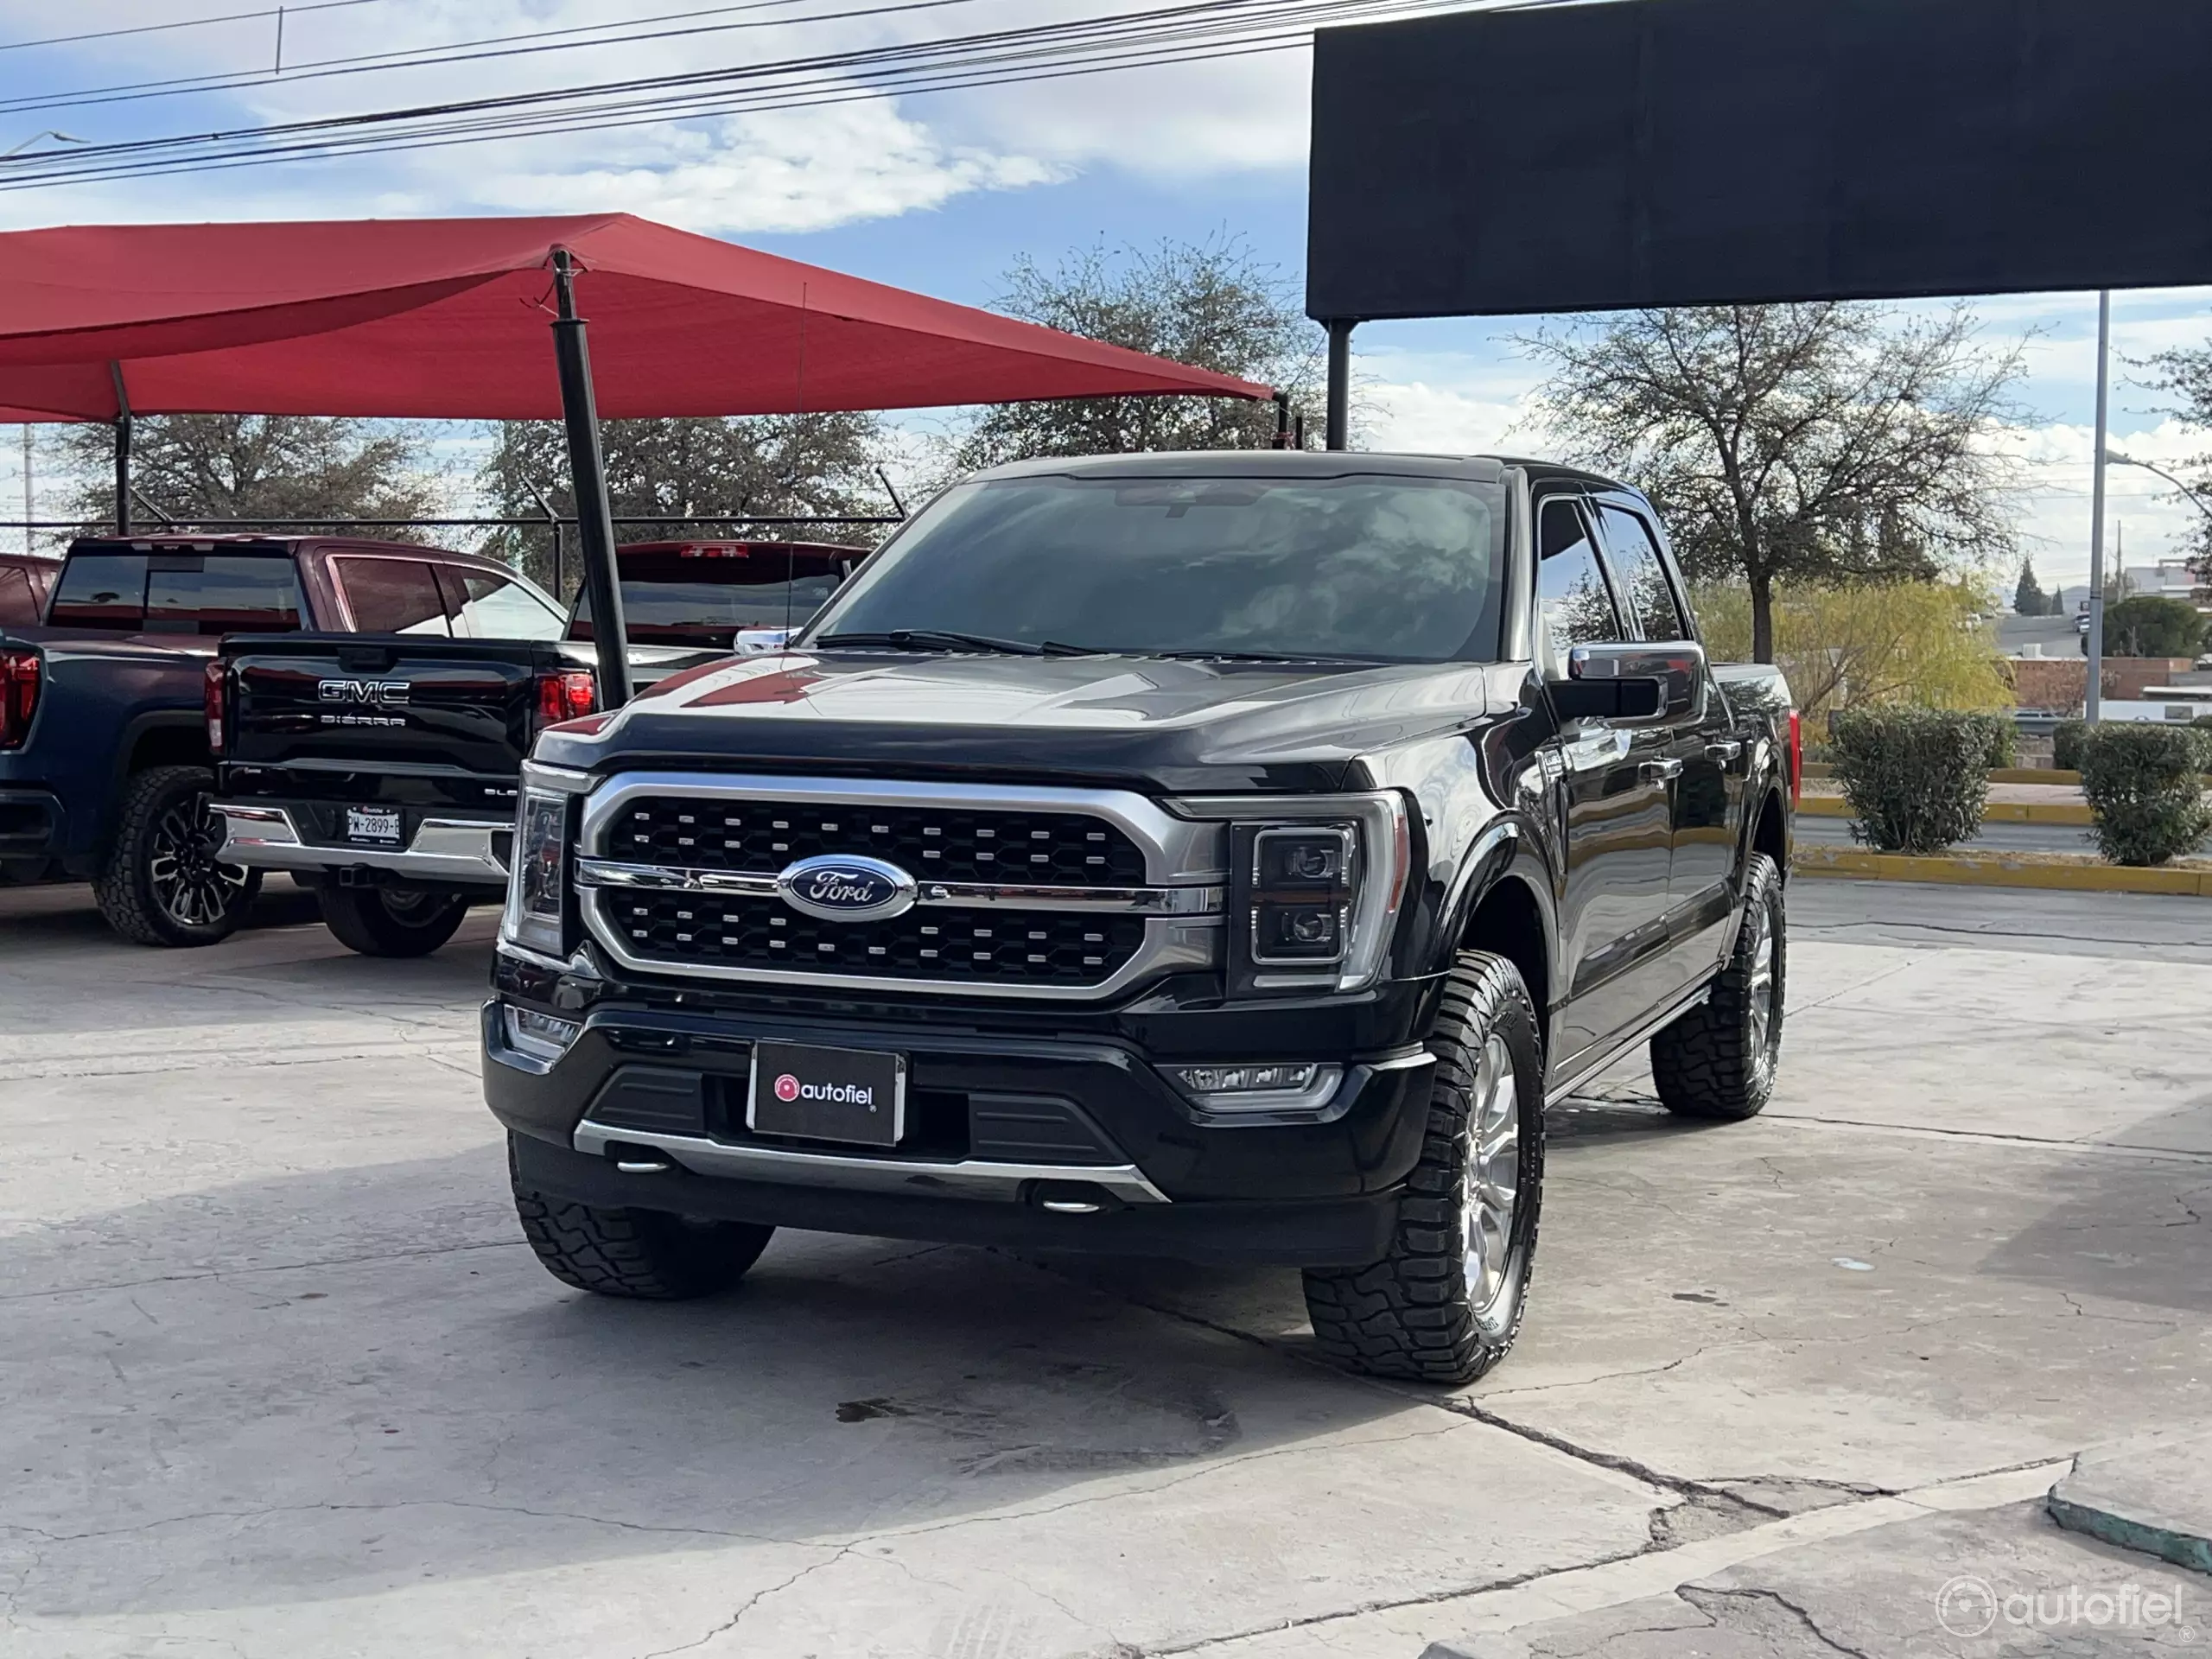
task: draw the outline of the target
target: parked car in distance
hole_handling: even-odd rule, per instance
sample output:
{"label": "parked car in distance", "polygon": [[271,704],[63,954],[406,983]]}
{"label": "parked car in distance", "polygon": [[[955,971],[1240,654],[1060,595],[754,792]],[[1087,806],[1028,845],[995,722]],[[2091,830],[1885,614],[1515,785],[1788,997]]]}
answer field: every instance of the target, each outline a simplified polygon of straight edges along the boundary
{"label": "parked car in distance", "polygon": [[0,627],[0,682],[9,689],[0,727],[0,877],[10,880],[90,879],[103,914],[122,936],[145,944],[200,945],[224,938],[239,922],[258,884],[258,874],[219,856],[223,827],[209,808],[213,781],[207,674],[223,634],[310,630],[448,638],[504,637],[522,627],[556,639],[566,624],[558,606],[495,562],[448,550],[336,537],[213,536],[186,531],[79,540],[67,551],[39,626]]}
{"label": "parked car in distance", "polygon": [[1041,461],[981,473],[910,519],[784,651],[674,675],[618,712],[547,727],[529,763],[484,1034],[486,1099],[508,1133],[514,1202],[538,1259],[563,1283],[607,1295],[668,1300],[710,1293],[742,1275],[778,1225],[939,1241],[1297,1265],[1322,1350],[1367,1370],[1451,1385],[1497,1364],[1521,1327],[1542,1196],[1543,1107],[1647,1040],[1661,1100],[1692,1118],[1745,1119],[1767,1103],[1779,1050],[1797,720],[1777,670],[1707,663],[1659,520],[1633,490],[1562,466],[1490,458],[1224,451]]}
{"label": "parked car in distance", "polygon": [[33,626],[40,624],[47,598],[61,561],[32,555],[0,554],[0,628]]}
{"label": "parked car in distance", "polygon": [[[627,639],[634,645],[736,649],[742,632],[772,629],[795,630],[810,620],[868,556],[865,549],[827,543],[763,541],[669,541],[618,546],[617,563]],[[594,639],[588,593],[579,593],[567,638],[579,642]]]}

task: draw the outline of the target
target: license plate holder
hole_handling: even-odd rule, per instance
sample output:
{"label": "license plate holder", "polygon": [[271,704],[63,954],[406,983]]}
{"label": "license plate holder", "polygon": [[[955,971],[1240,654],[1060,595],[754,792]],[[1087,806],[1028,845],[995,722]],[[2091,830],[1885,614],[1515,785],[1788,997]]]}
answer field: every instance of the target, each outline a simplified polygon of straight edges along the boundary
{"label": "license plate holder", "polygon": [[349,841],[387,847],[398,847],[403,840],[402,815],[398,808],[383,809],[347,806],[345,814],[346,836]]}
{"label": "license plate holder", "polygon": [[906,1056],[893,1052],[761,1041],[754,1046],[746,1114],[746,1125],[753,1133],[888,1148],[896,1146],[903,1135],[906,1067]]}

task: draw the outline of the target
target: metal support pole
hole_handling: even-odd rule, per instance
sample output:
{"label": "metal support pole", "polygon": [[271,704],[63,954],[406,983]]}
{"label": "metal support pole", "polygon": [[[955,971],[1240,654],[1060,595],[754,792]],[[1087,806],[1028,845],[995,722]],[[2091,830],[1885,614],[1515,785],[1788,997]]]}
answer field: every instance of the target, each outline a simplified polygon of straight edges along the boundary
{"label": "metal support pole", "polygon": [[2104,652],[2104,571],[2103,543],[2106,495],[2110,317],[2110,290],[2101,290],[2099,299],[2090,561],[2089,621],[2085,706],[2085,721],[2093,725],[2100,721],[2101,671]]}
{"label": "metal support pole", "polygon": [[23,515],[25,522],[24,537],[24,552],[28,556],[35,552],[33,531],[29,526],[35,518],[34,435],[32,423],[25,423],[22,429],[22,459]]}
{"label": "metal support pole", "polygon": [[607,491],[584,321],[576,313],[574,291],[574,263],[568,249],[555,249],[552,256],[558,313],[553,328],[583,566],[583,586],[589,594],[597,661],[600,706],[611,709],[626,704],[631,696],[626,627],[616,569],[611,508]]}
{"label": "metal support pole", "polygon": [[1330,319],[1325,325],[1328,335],[1325,448],[1333,452],[1348,448],[1350,348],[1355,321],[1351,319]]}
{"label": "metal support pole", "polygon": [[118,360],[111,360],[111,372],[118,410],[115,423],[114,470],[115,513],[118,536],[128,536],[131,529],[131,494],[130,469],[132,417],[122,365]]}

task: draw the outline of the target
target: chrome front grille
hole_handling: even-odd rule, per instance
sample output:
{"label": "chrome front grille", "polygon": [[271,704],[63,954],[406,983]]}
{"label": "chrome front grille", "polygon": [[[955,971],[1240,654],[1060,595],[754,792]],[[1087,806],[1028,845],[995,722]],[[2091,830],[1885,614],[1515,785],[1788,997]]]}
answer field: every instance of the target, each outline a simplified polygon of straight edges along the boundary
{"label": "chrome front grille", "polygon": [[1135,916],[924,906],[877,923],[841,924],[798,913],[776,901],[661,893],[623,892],[604,894],[605,913],[623,933],[636,956],[672,963],[704,963],[830,977],[856,975],[959,982],[1093,986],[1111,977],[1133,959],[1144,943],[1146,922]]}
{"label": "chrome front grille", "polygon": [[717,870],[775,872],[795,861],[817,855],[868,855],[897,864],[923,881],[1108,887],[1139,886],[1145,882],[1145,855],[1128,836],[1107,821],[1079,814],[772,799],[709,799],[678,795],[640,795],[629,801],[605,838],[607,855],[626,861]]}
{"label": "chrome front grille", "polygon": [[[613,779],[587,798],[575,869],[582,916],[592,934],[622,966],[651,973],[777,983],[1065,999],[1104,997],[1165,971],[1208,967],[1219,961],[1225,838],[1219,825],[1180,820],[1134,792],[642,772]],[[914,879],[911,908],[874,920],[825,919],[782,896],[779,874],[805,859],[861,856],[893,865]]]}

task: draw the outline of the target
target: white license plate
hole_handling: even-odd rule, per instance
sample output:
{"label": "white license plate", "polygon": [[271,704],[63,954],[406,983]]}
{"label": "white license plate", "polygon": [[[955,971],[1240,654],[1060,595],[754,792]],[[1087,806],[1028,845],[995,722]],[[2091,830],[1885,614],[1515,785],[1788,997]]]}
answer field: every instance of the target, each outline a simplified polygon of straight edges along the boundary
{"label": "white license plate", "polygon": [[346,828],[348,839],[396,846],[402,841],[401,814],[397,810],[379,810],[348,807],[346,813]]}

